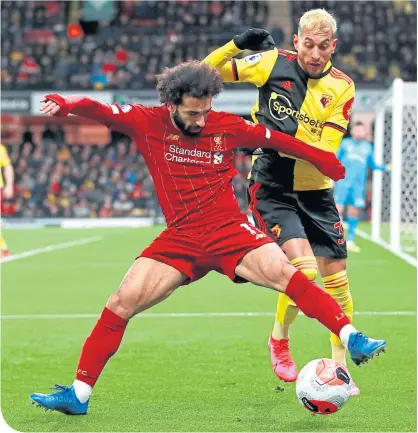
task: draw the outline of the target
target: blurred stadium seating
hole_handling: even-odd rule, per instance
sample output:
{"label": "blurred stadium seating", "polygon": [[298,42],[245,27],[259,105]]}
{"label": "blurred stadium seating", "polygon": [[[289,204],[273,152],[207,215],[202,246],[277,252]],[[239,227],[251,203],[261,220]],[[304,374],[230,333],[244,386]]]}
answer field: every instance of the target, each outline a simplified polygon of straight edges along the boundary
{"label": "blurred stadium seating", "polygon": [[268,11],[267,2],[251,1],[247,2],[233,1],[222,2],[198,1],[144,1],[96,2],[92,1],[74,2],[20,2],[6,1],[1,4],[4,25],[2,27],[2,88],[24,89],[45,88],[53,86],[58,89],[126,88],[139,89],[153,86],[156,73],[164,67],[180,63],[186,60],[206,57],[209,50],[227,42],[233,35],[253,26],[265,26]]}
{"label": "blurred stadium seating", "polygon": [[[284,38],[283,28],[287,25],[277,26],[277,21],[269,22],[269,14],[274,15],[275,2],[261,1],[105,1],[97,2],[84,0],[79,2],[49,1],[2,1],[2,63],[1,81],[3,89],[98,89],[140,89],[154,86],[155,74],[165,68],[189,59],[204,58],[208,52],[231,39],[234,35],[250,27],[267,27],[273,34],[277,44],[291,48],[292,31]],[[304,11],[314,7],[325,7],[335,14],[339,22],[340,45],[335,61],[336,66],[342,68],[357,82],[385,84],[398,76],[407,81],[416,81],[416,32],[408,33],[405,29],[416,29],[417,21],[416,1],[382,1],[377,8],[374,2],[354,1],[297,1],[289,2],[291,18],[291,30],[295,31],[298,19]],[[390,27],[390,38],[386,31]]]}

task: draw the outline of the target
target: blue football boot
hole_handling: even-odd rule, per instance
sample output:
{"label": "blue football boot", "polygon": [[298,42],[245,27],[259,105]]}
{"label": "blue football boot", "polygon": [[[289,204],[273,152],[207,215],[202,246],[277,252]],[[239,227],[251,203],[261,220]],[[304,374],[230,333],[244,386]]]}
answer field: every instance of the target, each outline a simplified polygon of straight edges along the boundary
{"label": "blue football boot", "polygon": [[69,415],[83,415],[87,414],[89,399],[85,403],[81,403],[76,396],[75,391],[73,386],[69,387],[55,384],[55,389],[59,391],[51,394],[35,393],[30,395],[30,399],[35,406],[44,408],[46,411],[53,410]]}
{"label": "blue football boot", "polygon": [[369,361],[375,356],[380,354],[380,352],[386,352],[387,348],[387,344],[385,340],[375,340],[364,335],[360,332],[354,332],[349,335],[348,344],[348,350],[350,354],[352,361],[358,366]]}

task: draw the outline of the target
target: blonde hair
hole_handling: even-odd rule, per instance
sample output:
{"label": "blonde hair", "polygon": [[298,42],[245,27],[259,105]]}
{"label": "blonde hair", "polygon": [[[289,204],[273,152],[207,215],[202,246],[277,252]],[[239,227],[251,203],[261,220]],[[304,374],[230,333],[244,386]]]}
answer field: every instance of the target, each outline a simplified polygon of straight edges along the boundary
{"label": "blonde hair", "polygon": [[303,14],[299,21],[298,28],[298,36],[300,37],[306,28],[313,29],[321,30],[330,28],[334,38],[337,31],[337,23],[334,17],[328,12],[324,9],[313,9],[308,11]]}

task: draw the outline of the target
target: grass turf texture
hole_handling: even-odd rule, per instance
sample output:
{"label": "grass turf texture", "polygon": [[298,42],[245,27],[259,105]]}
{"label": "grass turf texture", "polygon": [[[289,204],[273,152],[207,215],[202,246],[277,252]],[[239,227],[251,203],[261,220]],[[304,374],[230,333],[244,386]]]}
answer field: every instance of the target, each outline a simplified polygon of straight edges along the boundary
{"label": "grass turf texture", "polygon": [[[206,278],[190,286],[181,288],[165,302],[151,309],[148,313],[251,312],[271,312],[271,316],[241,317],[146,317],[133,319],[129,325],[118,354],[110,360],[95,389],[87,417],[70,417],[54,412],[46,413],[31,406],[28,397],[31,392],[49,392],[55,383],[71,385],[82,344],[96,322],[96,318],[2,319],[2,413],[8,424],[18,431],[58,432],[85,431],[246,431],[416,431],[416,316],[357,316],[354,323],[370,336],[387,339],[389,352],[360,369],[349,360],[349,369],[361,390],[361,396],[350,400],[340,413],[325,417],[310,415],[297,401],[293,384],[284,384],[276,379],[271,368],[266,342],[273,322],[277,296],[273,291],[250,285],[235,285],[218,273],[210,273]],[[161,227],[144,229],[76,230],[47,229],[20,231],[7,230],[5,235],[13,253],[93,236],[104,236],[102,241],[38,255],[2,265],[2,315],[33,314],[99,314],[108,297],[117,287],[132,260],[160,231]],[[416,269],[371,243],[358,239],[363,252],[349,256],[348,270],[356,311],[416,311]],[[292,352],[300,368],[312,359],[330,356],[329,334],[318,322],[299,316],[292,329]]]}

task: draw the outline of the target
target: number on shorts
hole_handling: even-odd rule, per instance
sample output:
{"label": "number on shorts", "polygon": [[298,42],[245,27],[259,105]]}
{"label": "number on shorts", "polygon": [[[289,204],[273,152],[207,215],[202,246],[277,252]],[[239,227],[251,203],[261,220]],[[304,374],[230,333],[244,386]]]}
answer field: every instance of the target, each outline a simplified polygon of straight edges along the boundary
{"label": "number on shorts", "polygon": [[344,244],[345,241],[344,236],[344,232],[343,227],[341,221],[338,221],[338,222],[334,224],[334,228],[338,230],[338,232],[341,237],[341,239],[338,239],[338,244]]}

